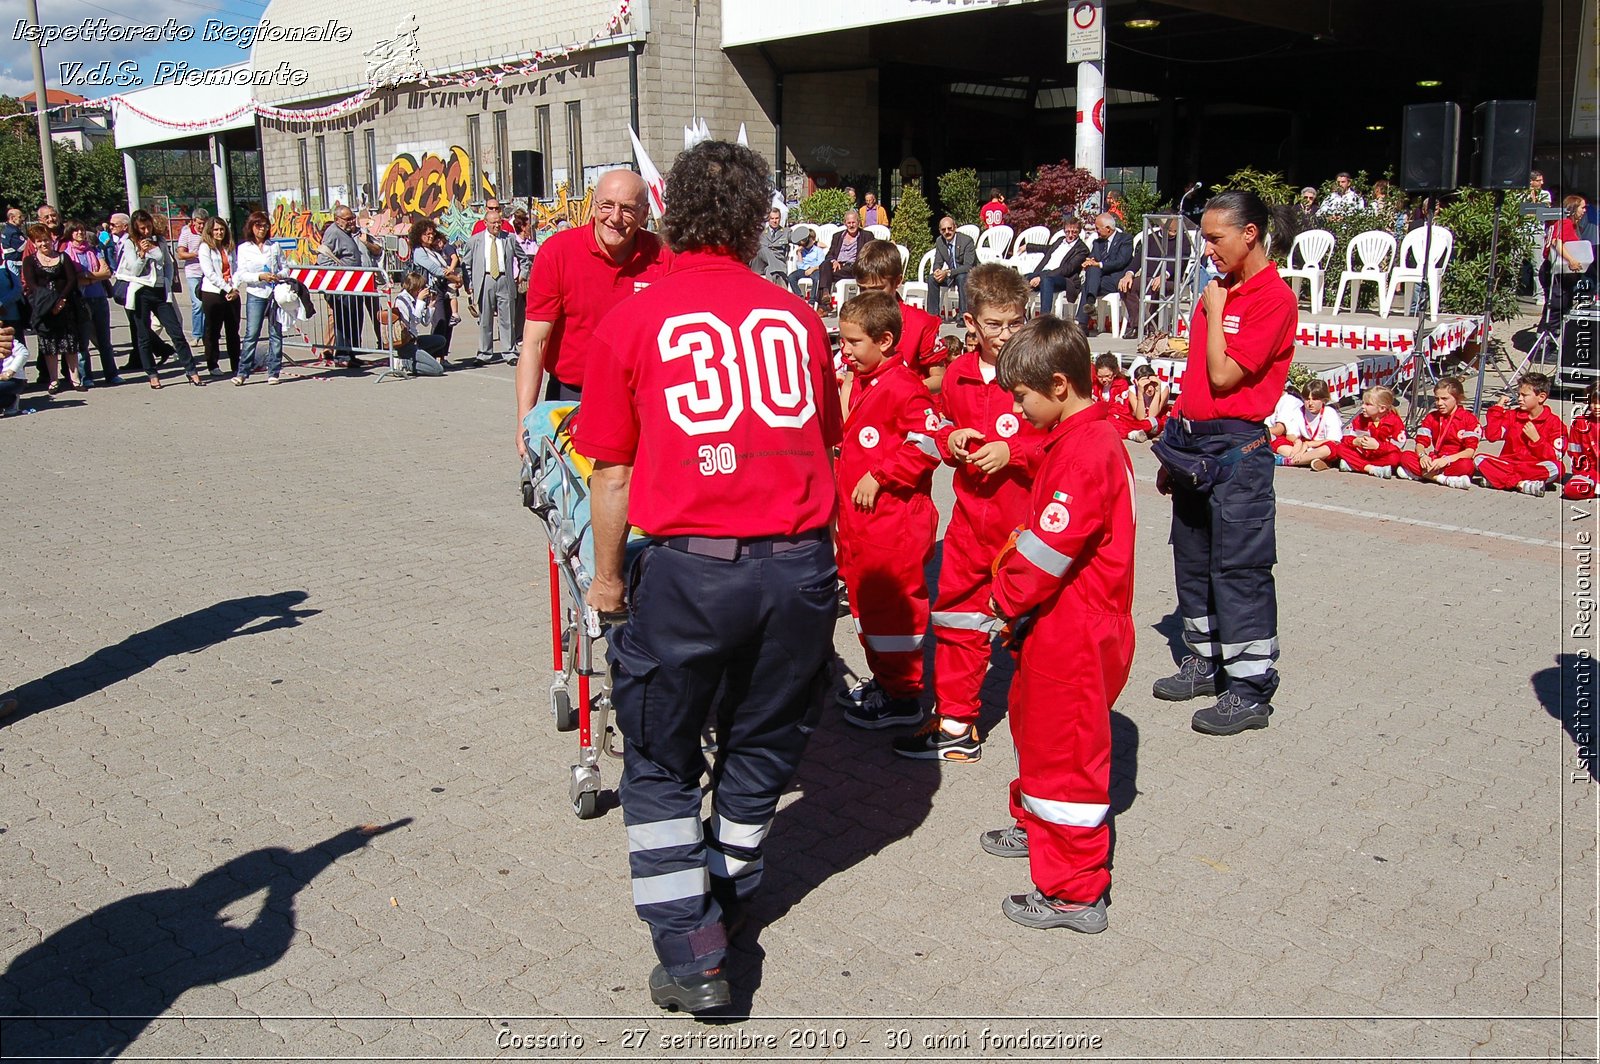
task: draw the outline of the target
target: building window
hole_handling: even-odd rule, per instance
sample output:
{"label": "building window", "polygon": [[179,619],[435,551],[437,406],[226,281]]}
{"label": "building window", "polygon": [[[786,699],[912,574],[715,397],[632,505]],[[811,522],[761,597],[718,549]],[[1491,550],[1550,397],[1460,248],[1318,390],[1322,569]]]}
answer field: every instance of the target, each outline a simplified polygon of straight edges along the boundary
{"label": "building window", "polygon": [[536,108],[536,131],[537,149],[540,153],[542,172],[542,183],[546,196],[554,196],[553,179],[553,164],[551,118],[551,110],[549,105],[541,105]]}
{"label": "building window", "polygon": [[582,191],[584,186],[583,171],[583,151],[581,125],[581,105],[579,101],[572,101],[566,104],[568,147],[568,182],[569,192],[576,194]]}
{"label": "building window", "polygon": [[316,145],[318,165],[318,192],[315,203],[327,209],[331,209],[333,205],[328,202],[329,186],[325,136],[319,135],[316,139]]}
{"label": "building window", "polygon": [[476,202],[479,198],[481,191],[479,176],[483,169],[483,154],[480,117],[474,114],[468,118],[468,143],[469,165],[467,199],[469,203]]}
{"label": "building window", "polygon": [[303,198],[302,206],[310,206],[311,196],[308,157],[308,142],[306,138],[298,138],[298,154],[300,189],[299,195]]}
{"label": "building window", "polygon": [[376,135],[374,130],[370,128],[364,131],[366,171],[371,183],[368,198],[375,205],[379,203],[380,193],[380,176],[377,165]]}
{"label": "building window", "polygon": [[494,133],[496,153],[496,179],[495,184],[497,193],[509,191],[510,177],[512,171],[508,129],[507,112],[502,110],[494,113]]}
{"label": "building window", "polygon": [[344,144],[346,159],[347,196],[352,206],[363,205],[366,199],[357,180],[357,165],[355,137],[354,131],[344,133]]}

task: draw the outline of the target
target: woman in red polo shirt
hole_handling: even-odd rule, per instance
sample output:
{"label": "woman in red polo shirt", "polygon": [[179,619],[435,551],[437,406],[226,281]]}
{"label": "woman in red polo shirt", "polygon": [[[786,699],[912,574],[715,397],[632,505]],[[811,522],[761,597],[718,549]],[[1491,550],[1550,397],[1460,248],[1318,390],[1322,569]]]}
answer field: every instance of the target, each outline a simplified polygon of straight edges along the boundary
{"label": "woman in red polo shirt", "polygon": [[1265,424],[1283,394],[1293,354],[1298,315],[1295,297],[1265,252],[1269,224],[1275,241],[1286,247],[1298,225],[1292,207],[1269,208],[1253,192],[1234,190],[1216,196],[1207,203],[1202,225],[1205,248],[1221,275],[1206,286],[1192,320],[1188,362],[1174,416],[1169,418],[1156,453],[1164,463],[1159,485],[1173,500],[1171,540],[1184,639],[1190,651],[1175,675],[1156,681],[1153,695],[1171,702],[1217,694],[1217,703],[1194,713],[1192,727],[1208,734],[1227,735],[1267,725],[1277,681],[1277,608],[1272,568],[1276,560],[1273,461]]}

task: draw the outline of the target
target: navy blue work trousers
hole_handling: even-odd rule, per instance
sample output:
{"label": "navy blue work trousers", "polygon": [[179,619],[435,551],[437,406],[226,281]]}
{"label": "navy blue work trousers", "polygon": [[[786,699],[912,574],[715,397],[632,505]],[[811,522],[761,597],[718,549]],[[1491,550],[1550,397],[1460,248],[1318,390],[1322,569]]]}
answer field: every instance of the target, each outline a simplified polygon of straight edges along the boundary
{"label": "navy blue work trousers", "polygon": [[[1177,595],[1184,639],[1192,653],[1222,670],[1218,690],[1231,690],[1249,702],[1269,703],[1278,686],[1277,606],[1273,568],[1276,561],[1274,472],[1273,451],[1262,445],[1231,466],[1231,476],[1204,493],[1173,488],[1170,544],[1173,551]],[[1184,449],[1219,457],[1263,434],[1265,429],[1213,432],[1216,422],[1190,422],[1195,431],[1185,432],[1181,418],[1169,418],[1166,440],[1181,436]]]}
{"label": "navy blue work trousers", "polygon": [[[626,740],[619,790],[629,843],[629,861],[636,911],[649,926],[657,955],[670,974],[685,975],[721,966],[726,952],[725,909],[754,895],[762,875],[762,847],[779,799],[797,768],[807,740],[807,720],[829,691],[837,575],[832,545],[825,537],[767,557],[743,555],[732,560],[687,553],[659,543],[646,547],[633,564],[629,620],[611,634],[608,652],[616,724]],[[707,765],[702,738],[707,722],[715,722],[718,748],[714,764]],[[703,781],[709,772],[713,816],[702,824]]]}

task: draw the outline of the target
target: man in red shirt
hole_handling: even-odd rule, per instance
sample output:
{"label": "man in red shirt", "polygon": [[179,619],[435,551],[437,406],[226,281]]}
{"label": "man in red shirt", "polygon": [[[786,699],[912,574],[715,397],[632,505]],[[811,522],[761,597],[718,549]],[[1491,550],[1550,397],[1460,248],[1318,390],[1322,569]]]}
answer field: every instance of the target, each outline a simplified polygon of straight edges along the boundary
{"label": "man in red shirt", "polygon": [[[763,841],[806,744],[807,726],[830,687],[837,577],[829,528],[836,512],[831,450],[843,437],[828,336],[818,317],[804,302],[747,269],[770,198],[767,163],[743,146],[709,140],[680,155],[667,178],[664,232],[675,255],[671,273],[604,319],[598,330],[573,445],[596,462],[590,486],[596,570],[585,603],[602,615],[623,609],[625,586],[632,588],[627,619],[608,636],[616,722],[626,741],[620,787],[635,905],[660,959],[648,982],[656,1005],[696,1012],[727,1005],[731,992],[722,968],[730,930],[761,882]],[[718,750],[711,772],[713,815],[701,828],[704,726],[715,721]],[[650,537],[624,581],[624,548],[631,524]],[[646,455],[649,469],[634,477],[634,465]]]}
{"label": "man in red shirt", "polygon": [[[584,384],[585,367],[597,325],[614,306],[664,274],[671,258],[655,235],[640,228],[648,212],[648,188],[643,179],[631,171],[617,170],[606,173],[595,187],[591,224],[551,235],[540,248],[529,279],[523,340],[517,368],[517,448],[524,455],[523,417],[543,398],[549,400],[578,400]],[[543,388],[547,371],[551,378],[548,389]]]}
{"label": "man in red shirt", "polygon": [[[1176,675],[1155,681],[1154,697],[1176,702],[1214,693],[1219,701],[1194,713],[1191,726],[1205,734],[1226,735],[1267,726],[1278,681],[1277,606],[1272,568],[1276,561],[1274,465],[1265,426],[1284,390],[1293,354],[1298,315],[1295,298],[1264,251],[1270,211],[1255,193],[1231,190],[1209,200],[1202,220],[1206,251],[1223,275],[1206,286],[1191,325],[1189,356],[1175,415],[1169,418],[1155,452],[1163,464],[1157,485],[1172,497],[1171,541],[1183,635],[1189,650]],[[1273,240],[1292,240],[1295,223],[1290,208],[1276,211]]]}

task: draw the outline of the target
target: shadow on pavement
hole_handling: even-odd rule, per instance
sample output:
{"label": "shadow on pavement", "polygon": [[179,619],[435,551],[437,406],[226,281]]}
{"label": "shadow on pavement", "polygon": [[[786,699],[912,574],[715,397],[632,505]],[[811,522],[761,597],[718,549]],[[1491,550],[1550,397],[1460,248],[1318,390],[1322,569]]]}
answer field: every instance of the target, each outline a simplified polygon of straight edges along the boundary
{"label": "shadow on pavement", "polygon": [[[5,1015],[5,1054],[9,1057],[114,1060],[187,991],[267,969],[285,956],[296,930],[296,894],[337,859],[361,849],[374,837],[411,823],[408,817],[387,825],[351,828],[296,853],[275,846],[248,852],[209,872],[189,886],[145,892],[113,902],[55,932],[38,945],[20,954],[0,977],[0,1015]],[[264,889],[267,893],[259,913],[244,927],[231,923],[222,910]]]}
{"label": "shadow on pavement", "polygon": [[229,639],[292,627],[321,611],[295,608],[309,597],[306,591],[298,590],[226,600],[131,635],[117,644],[96,651],[85,659],[20,686],[13,693],[19,703],[17,712],[6,723],[65,705],[133,677],[166,658],[200,651]]}
{"label": "shadow on pavement", "polygon": [[1576,655],[1563,653],[1557,656],[1555,665],[1535,673],[1530,681],[1541,704],[1548,714],[1559,721],[1576,747],[1571,763],[1578,772],[1586,769],[1591,779],[1600,780],[1600,768],[1597,768],[1595,706],[1597,664],[1593,658],[1580,658]]}

